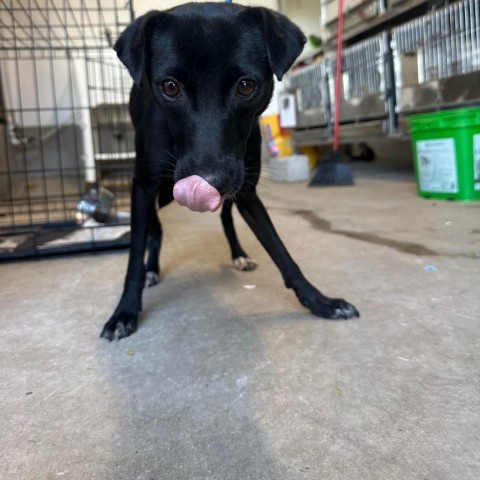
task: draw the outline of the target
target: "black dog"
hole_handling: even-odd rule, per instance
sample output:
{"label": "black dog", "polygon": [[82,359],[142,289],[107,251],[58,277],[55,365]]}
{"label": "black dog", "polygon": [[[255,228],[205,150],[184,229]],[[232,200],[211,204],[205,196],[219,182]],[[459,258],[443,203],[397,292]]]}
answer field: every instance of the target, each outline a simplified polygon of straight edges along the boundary
{"label": "black dog", "polygon": [[[159,283],[159,254],[163,230],[156,214],[157,205],[162,208],[175,198],[179,203],[197,211],[215,210],[223,204],[221,219],[234,261],[239,269],[251,269],[256,266],[239,244],[233,225],[231,209],[234,202],[245,220],[278,267],[287,287],[294,290],[300,302],[318,316],[333,319],[344,319],[359,316],[355,307],[343,300],[327,298],[307,281],[279,238],[264,207],[256,193],[260,172],[261,138],[258,119],[269,103],[273,89],[273,73],[280,80],[304,47],[305,38],[299,29],[284,16],[266,8],[253,8],[227,3],[190,3],[163,12],[153,11],[139,18],[124,31],[114,48],[135,81],[130,100],[130,112],[136,133],[136,160],[131,202],[131,223],[132,237],[127,275],[123,294],[117,308],[100,335],[110,340],[125,337],[136,331],[143,287]],[[144,265],[144,257],[148,235],[150,235],[148,259]]]}

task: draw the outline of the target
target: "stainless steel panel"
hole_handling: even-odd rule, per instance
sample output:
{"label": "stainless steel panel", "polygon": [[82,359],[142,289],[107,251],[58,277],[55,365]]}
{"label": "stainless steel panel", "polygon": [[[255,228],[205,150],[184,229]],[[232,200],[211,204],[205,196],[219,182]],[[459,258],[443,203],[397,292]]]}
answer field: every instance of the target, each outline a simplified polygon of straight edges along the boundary
{"label": "stainless steel panel", "polygon": [[376,121],[353,123],[349,124],[340,124],[340,142],[347,143],[351,142],[377,138],[385,138],[386,133],[386,123],[382,120],[376,120]]}
{"label": "stainless steel panel", "polygon": [[444,107],[465,105],[470,104],[478,104],[480,101],[480,72],[473,72],[468,74],[438,80],[418,85],[407,86],[399,90],[397,98],[400,112],[404,113],[416,111],[422,111],[431,110]]}
{"label": "stainless steel panel", "polygon": [[319,109],[314,110],[310,110],[303,112],[297,112],[297,128],[306,128],[310,127],[323,126],[327,124],[327,115],[325,110]]}
{"label": "stainless steel panel", "polygon": [[294,130],[292,134],[292,139],[295,146],[308,146],[323,145],[331,143],[331,133],[329,128],[325,127],[318,127],[305,130]]}
{"label": "stainless steel panel", "polygon": [[367,95],[353,99],[348,102],[344,101],[341,106],[340,119],[341,122],[352,121],[362,121],[374,118],[386,117],[387,114],[384,96],[383,94],[375,94],[373,95]]}
{"label": "stainless steel panel", "polygon": [[[373,139],[385,138],[387,131],[386,120],[376,120],[374,121],[367,121],[340,125],[340,142],[345,143],[358,142]],[[326,127],[324,128],[314,128],[303,130],[295,130],[292,137],[295,146],[310,145],[323,145],[332,143],[331,129]]]}

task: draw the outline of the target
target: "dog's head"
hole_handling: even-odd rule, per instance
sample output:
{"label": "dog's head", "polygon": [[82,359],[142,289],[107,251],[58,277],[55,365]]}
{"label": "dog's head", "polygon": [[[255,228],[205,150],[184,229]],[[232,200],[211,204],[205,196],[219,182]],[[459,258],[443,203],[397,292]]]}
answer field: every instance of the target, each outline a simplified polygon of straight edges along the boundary
{"label": "dog's head", "polygon": [[300,29],[284,16],[266,8],[255,8],[223,3],[192,3],[164,11],[154,11],[140,17],[125,30],[114,47],[120,59],[128,69],[138,87],[148,88],[165,117],[174,140],[174,155],[176,159],[175,178],[177,182],[193,175],[201,176],[222,196],[234,194],[241,188],[245,177],[245,160],[254,148],[259,156],[258,146],[247,145],[253,126],[270,101],[273,89],[273,74],[280,80],[303,49],[305,38]]}

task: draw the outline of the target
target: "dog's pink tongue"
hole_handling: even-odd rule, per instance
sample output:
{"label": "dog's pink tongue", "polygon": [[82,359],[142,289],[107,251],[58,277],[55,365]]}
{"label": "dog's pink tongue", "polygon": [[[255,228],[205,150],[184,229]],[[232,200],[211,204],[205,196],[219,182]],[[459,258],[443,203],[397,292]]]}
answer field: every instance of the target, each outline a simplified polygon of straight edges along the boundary
{"label": "dog's pink tongue", "polygon": [[209,211],[214,212],[219,208],[222,202],[221,195],[216,189],[200,176],[194,175],[180,180],[174,184],[173,195],[175,199],[180,205],[188,207],[192,211],[202,212]]}

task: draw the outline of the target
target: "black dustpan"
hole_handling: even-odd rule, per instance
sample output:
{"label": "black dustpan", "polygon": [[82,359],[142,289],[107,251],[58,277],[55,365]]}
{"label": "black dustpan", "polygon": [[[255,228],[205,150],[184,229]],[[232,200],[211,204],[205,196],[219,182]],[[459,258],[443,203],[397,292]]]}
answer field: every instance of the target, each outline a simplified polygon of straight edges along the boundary
{"label": "black dustpan", "polygon": [[349,158],[345,155],[337,151],[320,158],[320,163],[319,163],[311,180],[308,186],[320,186],[343,185],[354,185]]}
{"label": "black dustpan", "polygon": [[343,0],[339,0],[338,5],[337,47],[336,62],[335,95],[335,103],[333,133],[333,152],[321,158],[309,186],[351,185],[354,183],[350,165],[349,157],[339,152],[339,133],[341,93],[341,80],[343,29]]}

